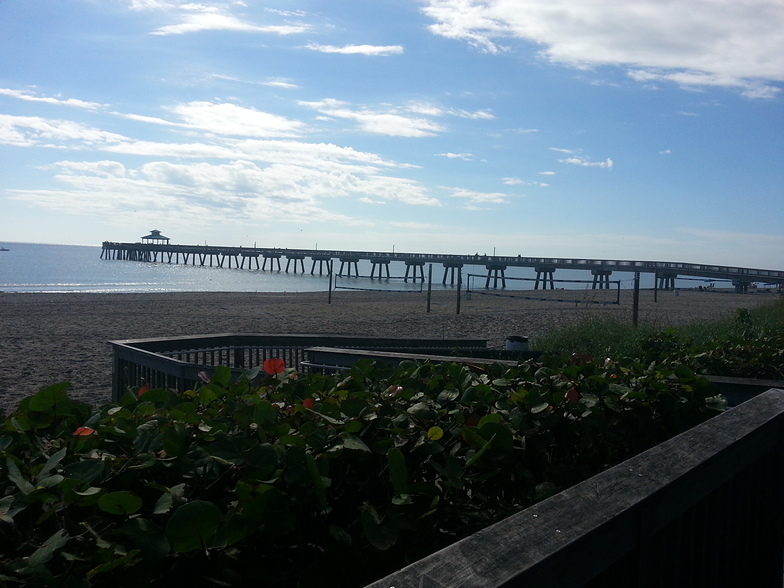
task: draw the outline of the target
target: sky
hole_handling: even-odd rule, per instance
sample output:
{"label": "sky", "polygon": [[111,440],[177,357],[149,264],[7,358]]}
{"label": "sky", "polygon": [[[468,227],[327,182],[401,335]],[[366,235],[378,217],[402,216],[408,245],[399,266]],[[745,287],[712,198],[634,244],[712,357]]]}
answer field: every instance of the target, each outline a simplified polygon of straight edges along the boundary
{"label": "sky", "polygon": [[783,270],[784,261],[784,0],[300,0],[189,2],[170,0],[0,0],[0,241],[99,245],[104,241],[133,242],[157,228],[174,243],[340,250],[473,254],[687,262]]}

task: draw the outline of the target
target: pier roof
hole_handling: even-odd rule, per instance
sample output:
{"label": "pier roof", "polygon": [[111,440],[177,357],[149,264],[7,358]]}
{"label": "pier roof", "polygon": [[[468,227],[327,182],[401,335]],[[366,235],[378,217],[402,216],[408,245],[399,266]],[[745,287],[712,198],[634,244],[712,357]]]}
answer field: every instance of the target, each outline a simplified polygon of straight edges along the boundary
{"label": "pier roof", "polygon": [[170,238],[162,235],[160,230],[155,229],[150,231],[150,234],[141,238],[142,241],[164,241],[169,242]]}

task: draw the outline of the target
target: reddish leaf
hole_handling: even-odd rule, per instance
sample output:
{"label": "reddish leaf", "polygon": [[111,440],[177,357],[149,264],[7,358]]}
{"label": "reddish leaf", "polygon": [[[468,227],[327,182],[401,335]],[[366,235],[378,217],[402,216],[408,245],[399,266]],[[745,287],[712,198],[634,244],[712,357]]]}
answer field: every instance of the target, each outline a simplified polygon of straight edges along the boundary
{"label": "reddish leaf", "polygon": [[150,390],[150,384],[149,386],[148,384],[141,387],[138,392],[138,397],[140,397],[145,393]]}
{"label": "reddish leaf", "polygon": [[565,399],[570,403],[575,403],[579,401],[579,394],[576,389],[573,387],[566,392]]}
{"label": "reddish leaf", "polygon": [[285,369],[285,363],[282,359],[276,358],[271,358],[264,361],[263,368],[267,374],[274,375],[278,373],[282,373]]}
{"label": "reddish leaf", "polygon": [[91,435],[96,432],[95,431],[94,429],[87,427],[79,427],[74,431],[73,435],[76,436],[87,436]]}
{"label": "reddish leaf", "polygon": [[314,399],[310,398],[307,398],[303,400],[302,405],[306,408],[312,410],[315,408],[315,403]]}

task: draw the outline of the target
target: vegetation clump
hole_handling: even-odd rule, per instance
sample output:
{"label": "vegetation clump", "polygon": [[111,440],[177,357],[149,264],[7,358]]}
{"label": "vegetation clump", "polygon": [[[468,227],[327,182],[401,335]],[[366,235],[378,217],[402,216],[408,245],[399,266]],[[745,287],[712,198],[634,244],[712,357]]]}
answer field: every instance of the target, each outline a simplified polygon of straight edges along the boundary
{"label": "vegetation clump", "polygon": [[547,353],[576,352],[589,354],[598,357],[622,357],[633,358],[642,363],[656,362],[663,365],[688,367],[700,374],[770,379],[784,379],[784,299],[751,310],[738,308],[733,317],[712,321],[704,321],[662,329],[649,324],[635,328],[631,324],[592,318],[536,340],[536,348]]}
{"label": "vegetation clump", "polygon": [[31,586],[160,586],[189,583],[222,586],[360,586],[528,506],[699,423],[723,408],[708,382],[687,368],[624,360],[575,361],[554,356],[513,366],[404,363],[393,371],[362,362],[343,375],[297,374],[277,360],[232,382],[228,368],[218,368],[202,385],[180,394],[164,389],[133,389],[118,403],[94,409],[67,398],[68,383],[53,385],[22,401],[0,429],[0,584]]}

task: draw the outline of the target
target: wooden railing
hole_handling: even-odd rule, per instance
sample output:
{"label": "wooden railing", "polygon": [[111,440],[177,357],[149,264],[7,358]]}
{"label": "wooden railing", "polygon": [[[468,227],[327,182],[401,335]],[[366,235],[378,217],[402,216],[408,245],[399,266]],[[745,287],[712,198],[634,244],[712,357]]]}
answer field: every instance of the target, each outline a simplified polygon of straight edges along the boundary
{"label": "wooden railing", "polygon": [[112,400],[116,402],[128,388],[148,384],[153,387],[163,387],[182,391],[192,387],[198,382],[200,372],[210,373],[215,366],[222,365],[229,367],[238,375],[245,369],[262,366],[265,360],[271,358],[282,358],[287,366],[299,370],[305,358],[306,349],[313,347],[359,348],[369,350],[452,354],[458,350],[473,351],[486,349],[487,339],[427,339],[356,337],[331,335],[257,334],[219,334],[199,336],[109,341],[113,348]]}
{"label": "wooden railing", "polygon": [[784,537],[784,390],[771,389],[672,439],[374,583],[368,588],[635,587],[782,587]]}

